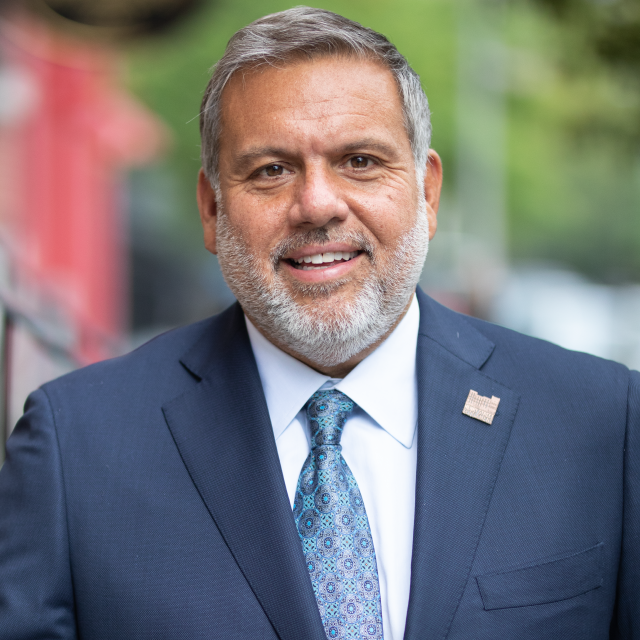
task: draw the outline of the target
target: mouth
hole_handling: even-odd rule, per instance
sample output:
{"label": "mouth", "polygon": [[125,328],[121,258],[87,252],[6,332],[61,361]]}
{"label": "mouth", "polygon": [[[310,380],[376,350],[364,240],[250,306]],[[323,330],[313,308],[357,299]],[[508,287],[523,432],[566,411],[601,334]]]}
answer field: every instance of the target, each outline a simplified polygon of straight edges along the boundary
{"label": "mouth", "polygon": [[342,264],[349,262],[362,253],[362,251],[333,251],[335,252],[318,253],[297,258],[292,258],[285,260],[295,269],[303,271],[324,270]]}

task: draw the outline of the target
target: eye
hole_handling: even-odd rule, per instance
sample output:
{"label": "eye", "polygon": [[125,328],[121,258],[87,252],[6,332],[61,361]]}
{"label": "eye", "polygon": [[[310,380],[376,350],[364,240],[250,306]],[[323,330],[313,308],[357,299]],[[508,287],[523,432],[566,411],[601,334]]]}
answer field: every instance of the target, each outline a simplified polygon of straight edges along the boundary
{"label": "eye", "polygon": [[278,164],[274,164],[266,167],[264,169],[265,174],[269,177],[276,177],[280,176],[284,174],[285,170],[284,166]]}
{"label": "eye", "polygon": [[356,169],[364,169],[369,167],[372,162],[371,159],[365,156],[353,156],[349,161],[350,167]]}

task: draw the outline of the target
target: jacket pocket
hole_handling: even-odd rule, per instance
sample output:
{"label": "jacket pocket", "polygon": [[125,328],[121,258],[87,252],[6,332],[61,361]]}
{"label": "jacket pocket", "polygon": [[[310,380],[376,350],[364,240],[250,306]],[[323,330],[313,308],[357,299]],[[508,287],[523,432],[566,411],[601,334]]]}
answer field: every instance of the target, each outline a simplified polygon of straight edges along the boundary
{"label": "jacket pocket", "polygon": [[603,582],[603,561],[604,543],[599,543],[593,547],[555,560],[504,572],[483,575],[476,578],[485,611],[491,610],[543,604],[569,599],[600,587]]}

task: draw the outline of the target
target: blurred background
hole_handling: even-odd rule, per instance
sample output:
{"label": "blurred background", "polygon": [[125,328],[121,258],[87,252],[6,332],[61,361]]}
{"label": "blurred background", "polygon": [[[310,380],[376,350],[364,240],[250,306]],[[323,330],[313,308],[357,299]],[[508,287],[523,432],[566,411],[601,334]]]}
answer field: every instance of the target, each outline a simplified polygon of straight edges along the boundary
{"label": "blurred background", "polygon": [[[43,0],[4,2],[0,8],[0,429],[7,436],[21,413],[27,393],[43,382],[79,366],[125,352],[161,332],[220,311],[233,301],[215,259],[203,247],[195,197],[199,158],[198,111],[210,70],[234,31],[260,16],[295,5],[277,0]],[[640,0],[337,0],[312,3],[350,17],[389,36],[420,75],[433,111],[433,145],[444,161],[445,181],[439,228],[423,272],[422,286],[439,301],[455,309],[561,344],[640,368]]]}

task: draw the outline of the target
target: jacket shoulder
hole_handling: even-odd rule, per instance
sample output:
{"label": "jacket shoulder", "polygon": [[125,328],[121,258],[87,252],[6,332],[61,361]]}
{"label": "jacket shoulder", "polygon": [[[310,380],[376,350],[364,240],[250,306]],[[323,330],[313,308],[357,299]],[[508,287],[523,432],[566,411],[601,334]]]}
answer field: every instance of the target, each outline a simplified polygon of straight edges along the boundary
{"label": "jacket shoulder", "polygon": [[153,400],[178,395],[183,387],[194,383],[194,376],[181,362],[181,358],[210,335],[215,335],[225,323],[229,310],[223,313],[192,324],[174,329],[157,336],[127,354],[81,368],[45,384],[41,387],[52,403],[71,402],[77,404],[91,404],[93,400],[107,401],[110,397],[116,403],[121,403],[126,398],[136,396],[140,399]]}
{"label": "jacket shoulder", "polygon": [[538,391],[551,394],[572,392],[579,389],[581,397],[587,394],[598,395],[603,399],[615,391],[614,395],[627,394],[630,382],[630,371],[624,365],[592,355],[567,349],[541,339],[532,337],[495,324],[456,312],[443,306],[419,291],[419,299],[421,306],[421,332],[461,359],[480,369],[485,374],[515,391],[522,392]]}
{"label": "jacket shoulder", "polygon": [[502,326],[475,318],[467,317],[466,320],[486,337],[496,345],[493,355],[498,360],[505,359],[520,367],[533,366],[544,366],[549,372],[555,367],[562,369],[568,368],[588,372],[593,375],[622,375],[627,379],[630,371],[626,366],[617,362],[583,352],[568,349],[548,341],[520,333]]}
{"label": "jacket shoulder", "polygon": [[637,379],[627,367],[619,363],[589,354],[570,350],[544,340],[525,335],[509,329],[473,318],[466,318],[468,322],[495,345],[491,355],[482,368],[483,373],[510,388],[521,396],[521,409],[528,407],[537,412],[561,415],[568,421],[579,417],[585,423],[617,425],[615,431],[624,430],[633,386]]}

